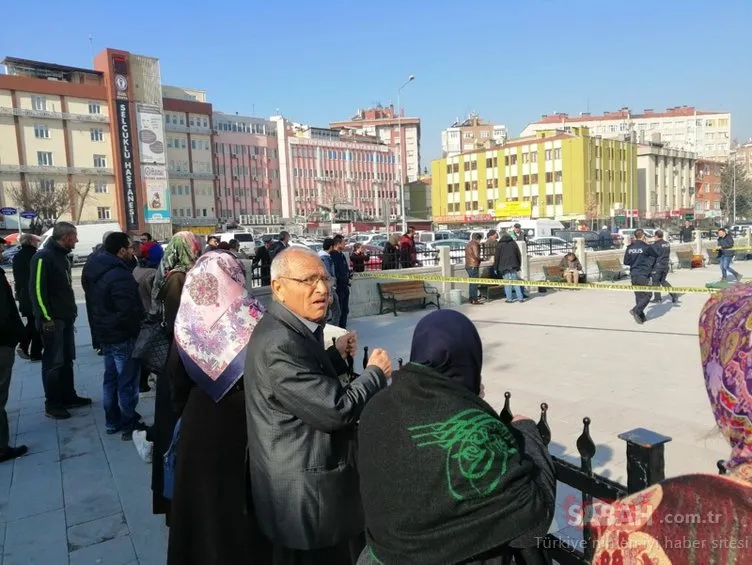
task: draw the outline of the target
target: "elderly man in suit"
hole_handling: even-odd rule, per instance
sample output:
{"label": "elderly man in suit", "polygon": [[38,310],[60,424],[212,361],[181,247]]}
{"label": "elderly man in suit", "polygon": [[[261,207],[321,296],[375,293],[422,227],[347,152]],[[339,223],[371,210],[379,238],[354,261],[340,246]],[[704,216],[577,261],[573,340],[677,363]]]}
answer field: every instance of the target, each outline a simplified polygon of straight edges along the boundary
{"label": "elderly man in suit", "polygon": [[366,403],[387,384],[393,368],[385,350],[375,349],[369,359],[367,367],[359,377],[346,384],[339,378],[347,372],[346,355],[356,352],[356,336],[350,332],[339,338],[334,346],[325,349],[323,334],[332,285],[331,276],[315,252],[301,248],[288,248],[279,253],[271,264],[271,283],[274,300],[257,326],[248,347],[244,378],[248,433],[250,474],[254,508],[262,531],[274,544],[272,565],[353,565],[363,545],[364,520],[355,460],[356,444],[356,423]]}

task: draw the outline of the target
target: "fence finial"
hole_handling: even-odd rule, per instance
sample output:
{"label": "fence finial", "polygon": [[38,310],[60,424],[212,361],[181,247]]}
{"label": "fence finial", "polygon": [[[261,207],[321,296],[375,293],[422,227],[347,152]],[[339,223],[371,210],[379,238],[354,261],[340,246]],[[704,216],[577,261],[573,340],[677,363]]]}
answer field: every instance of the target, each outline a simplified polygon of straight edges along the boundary
{"label": "fence finial", "polygon": [[332,337],[332,345],[336,347],[337,338],[336,337]]}
{"label": "fence finial", "polygon": [[585,417],[583,420],[583,431],[577,440],[576,445],[581,458],[589,460],[596,454],[596,446],[590,435],[590,425],[591,421],[589,417]]}
{"label": "fence finial", "polygon": [[363,369],[365,370],[367,368],[369,356],[369,347],[364,345]]}
{"label": "fence finial", "polygon": [[549,445],[552,436],[550,427],[547,421],[547,412],[549,408],[547,403],[544,402],[540,404],[541,414],[537,427],[540,433],[545,445]]}
{"label": "fence finial", "polygon": [[511,423],[513,418],[513,414],[510,408],[510,401],[511,393],[507,391],[504,394],[505,399],[504,403],[504,407],[500,413],[500,417],[503,422],[507,424]]}
{"label": "fence finial", "polygon": [[724,460],[718,460],[716,464],[720,475],[724,475],[728,472],[727,471]]}
{"label": "fence finial", "polygon": [[400,356],[400,358],[398,358],[398,367],[400,370],[403,366],[403,360]]}

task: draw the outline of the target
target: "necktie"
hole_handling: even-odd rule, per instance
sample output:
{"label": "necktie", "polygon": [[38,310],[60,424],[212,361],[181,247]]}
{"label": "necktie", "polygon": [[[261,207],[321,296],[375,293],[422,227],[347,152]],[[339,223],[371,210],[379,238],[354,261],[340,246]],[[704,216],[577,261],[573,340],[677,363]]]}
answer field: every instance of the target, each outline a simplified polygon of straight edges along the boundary
{"label": "necktie", "polygon": [[324,329],[322,326],[318,326],[316,330],[314,332],[314,336],[319,343],[323,346],[324,346]]}

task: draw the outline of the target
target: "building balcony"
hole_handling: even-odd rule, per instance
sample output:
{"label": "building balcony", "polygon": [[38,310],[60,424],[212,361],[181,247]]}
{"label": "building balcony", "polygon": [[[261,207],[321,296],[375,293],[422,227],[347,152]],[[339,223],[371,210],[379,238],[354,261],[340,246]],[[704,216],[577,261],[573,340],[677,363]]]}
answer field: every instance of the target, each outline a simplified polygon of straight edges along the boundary
{"label": "building balcony", "polygon": [[165,129],[167,132],[186,133],[208,135],[212,135],[212,129],[208,127],[193,126],[179,125],[165,122]]}
{"label": "building balcony", "polygon": [[67,120],[91,122],[102,123],[109,123],[109,117],[99,114],[79,114],[58,112],[42,110],[35,110],[16,108],[0,107],[0,116],[13,116],[35,118],[46,119]]}
{"label": "building balcony", "polygon": [[4,164],[0,164],[0,172],[7,173],[21,173],[45,175],[62,175],[75,174],[95,176],[113,176],[114,172],[112,168],[95,168],[73,167],[39,166],[35,166]]}

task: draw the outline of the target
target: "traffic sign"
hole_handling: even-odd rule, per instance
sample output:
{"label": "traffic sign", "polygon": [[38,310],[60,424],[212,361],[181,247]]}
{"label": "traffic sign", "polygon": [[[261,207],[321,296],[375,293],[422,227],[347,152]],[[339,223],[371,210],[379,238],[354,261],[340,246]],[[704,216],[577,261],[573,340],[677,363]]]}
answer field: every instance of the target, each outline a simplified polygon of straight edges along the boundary
{"label": "traffic sign", "polygon": [[19,212],[16,208],[10,207],[2,207],[4,208],[0,208],[0,214],[5,215],[15,215]]}
{"label": "traffic sign", "polygon": [[695,218],[695,214],[693,213],[687,213],[684,215],[684,219],[687,221],[693,221]]}
{"label": "traffic sign", "polygon": [[22,218],[29,219],[33,219],[37,217],[37,213],[34,211],[25,211],[20,214]]}

